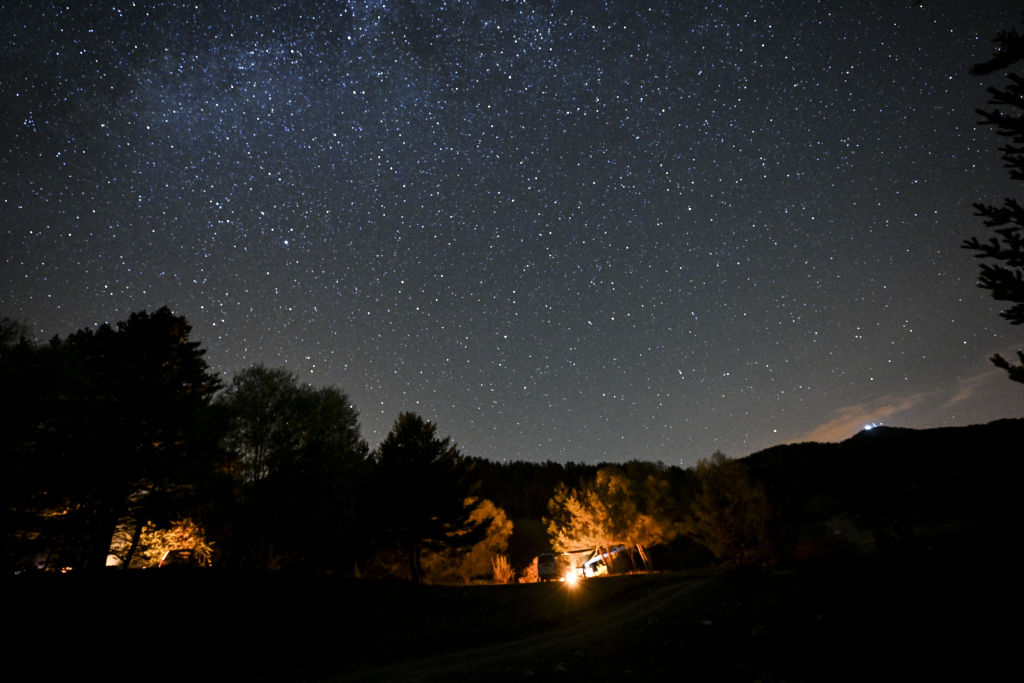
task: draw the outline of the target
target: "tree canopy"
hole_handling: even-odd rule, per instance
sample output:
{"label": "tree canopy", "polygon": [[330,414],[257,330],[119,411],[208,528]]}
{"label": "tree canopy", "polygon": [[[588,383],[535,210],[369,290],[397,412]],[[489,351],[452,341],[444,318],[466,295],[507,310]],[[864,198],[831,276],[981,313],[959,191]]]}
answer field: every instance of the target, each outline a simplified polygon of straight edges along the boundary
{"label": "tree canopy", "polygon": [[77,331],[64,340],[57,337],[40,347],[23,340],[4,349],[2,370],[7,392],[5,407],[14,427],[4,434],[9,450],[4,466],[14,488],[9,492],[21,514],[17,524],[38,526],[29,536],[59,555],[62,566],[93,569],[105,565],[111,539],[117,526],[127,524],[139,533],[147,520],[177,516],[189,506],[196,482],[205,477],[216,458],[216,435],[206,418],[206,410],[220,383],[216,375],[209,372],[200,343],[190,340],[191,327],[165,307],[151,313],[137,312],[114,327],[108,324]]}
{"label": "tree canopy", "polygon": [[578,490],[559,483],[549,503],[550,517],[547,524],[552,546],[556,551],[565,552],[591,548],[607,550],[615,545],[624,544],[636,549],[646,563],[647,559],[645,548],[669,541],[683,529],[670,509],[672,496],[668,490],[668,481],[658,472],[646,472],[635,463],[633,468],[608,465],[598,469],[593,478],[585,481]]}
{"label": "tree canopy", "polygon": [[218,403],[225,413],[228,425],[223,442],[233,456],[230,467],[239,488],[233,517],[232,562],[248,561],[265,566],[300,566],[317,569],[332,569],[356,559],[354,537],[361,533],[357,519],[363,516],[360,507],[369,466],[367,445],[361,440],[357,412],[345,393],[334,387],[315,388],[301,383],[288,371],[257,365],[237,373]]}
{"label": "tree canopy", "polygon": [[[975,203],[976,214],[996,234],[985,240],[972,237],[964,241],[963,247],[974,252],[976,257],[985,261],[981,264],[978,286],[989,291],[996,300],[1010,302],[1000,315],[1015,325],[1024,324],[1024,215],[1024,207],[1014,198],[1005,198],[1001,206],[982,203]],[[1006,81],[999,87],[988,87],[990,109],[978,109],[982,125],[992,126],[998,135],[1008,141],[1000,149],[1002,159],[1011,179],[1024,181],[1024,75],[1006,71],[1024,59],[1024,36],[1012,30],[999,33],[995,39],[996,49],[992,59],[972,67],[972,73],[983,76],[1003,71]],[[1007,371],[1010,379],[1024,383],[1024,351],[1017,350],[1020,363],[1015,364],[998,354],[992,355],[992,363]]]}
{"label": "tree canopy", "polygon": [[413,413],[403,411],[396,420],[392,429],[373,454],[378,492],[375,498],[374,522],[380,530],[380,543],[395,547],[406,557],[411,578],[419,582],[424,576],[422,557],[424,549],[437,551],[458,543],[468,545],[479,540],[472,534],[461,534],[477,526],[471,520],[472,485],[468,478],[469,464],[449,437],[438,438],[436,425]]}
{"label": "tree canopy", "polygon": [[708,460],[701,460],[696,468],[698,486],[692,506],[692,531],[695,538],[713,552],[717,558],[727,563],[739,565],[761,564],[771,562],[773,549],[772,526],[773,512],[763,486],[749,477],[745,464],[717,452]]}
{"label": "tree canopy", "polygon": [[[493,576],[495,560],[506,553],[513,526],[503,510],[488,500],[467,499],[464,504],[471,509],[466,528],[448,533],[452,542],[445,548],[424,551],[422,561],[426,576],[432,581],[459,582],[467,583],[474,579]],[[462,537],[471,534],[479,540],[471,544],[461,543]]]}

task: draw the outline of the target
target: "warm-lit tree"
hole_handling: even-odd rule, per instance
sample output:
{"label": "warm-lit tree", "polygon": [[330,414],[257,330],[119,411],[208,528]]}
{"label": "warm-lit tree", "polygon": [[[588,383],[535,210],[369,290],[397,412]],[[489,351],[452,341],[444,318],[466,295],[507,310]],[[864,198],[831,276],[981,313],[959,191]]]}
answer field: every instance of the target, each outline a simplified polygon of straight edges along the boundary
{"label": "warm-lit tree", "polygon": [[606,506],[586,488],[578,490],[559,482],[549,503],[550,517],[545,519],[552,548],[560,552],[569,552],[578,550],[603,547],[613,544],[618,540],[616,532],[611,526]]}
{"label": "warm-lit tree", "polygon": [[499,554],[492,558],[491,562],[492,570],[492,579],[495,584],[507,584],[512,582],[515,577],[515,572],[510,563],[507,556],[503,554]]}
{"label": "warm-lit tree", "polygon": [[671,515],[665,502],[668,497],[667,482],[653,474],[647,474],[639,481],[633,481],[621,467],[605,466],[598,469],[593,479],[579,489],[571,489],[560,483],[549,504],[548,532],[554,549],[563,552],[592,548],[607,554],[614,545],[624,544],[636,550],[645,564],[649,564],[646,548],[672,539],[681,529],[680,522]]}
{"label": "warm-lit tree", "polygon": [[[974,204],[977,214],[995,234],[984,241],[972,236],[961,246],[975,252],[975,256],[985,261],[980,267],[979,286],[990,291],[995,300],[1010,302],[1010,306],[1001,312],[1001,316],[1016,325],[1024,324],[1024,208],[1016,199],[1006,198],[1001,206],[978,203]],[[995,40],[997,47],[991,60],[973,66],[972,72],[978,76],[1003,72],[1007,81],[1000,87],[988,87],[992,109],[977,111],[982,116],[981,125],[991,125],[1007,142],[1000,149],[1002,159],[1011,179],[1024,181],[1024,76],[1008,70],[1024,59],[1024,36],[1012,30],[999,33]],[[1020,364],[1015,364],[998,354],[993,355],[991,362],[1007,371],[1011,380],[1024,382],[1024,350],[1017,350]]]}
{"label": "warm-lit tree", "polygon": [[[448,534],[454,543],[436,550],[424,550],[422,558],[423,568],[429,580],[440,582],[458,581],[466,584],[475,578],[492,576],[494,572],[493,565],[494,558],[505,553],[513,530],[513,524],[502,509],[497,507],[489,500],[466,499],[465,504],[471,508],[468,528],[454,531]],[[468,545],[457,542],[470,533],[480,540]]]}
{"label": "warm-lit tree", "polygon": [[[191,550],[199,563],[205,565],[210,563],[213,553],[213,546],[208,540],[204,528],[191,519],[173,520],[170,526],[159,528],[151,524],[146,524],[131,562],[131,568],[145,568],[156,567],[167,552],[174,550],[186,549]],[[123,560],[132,541],[133,528],[120,528],[115,534],[111,547],[111,554]]]}

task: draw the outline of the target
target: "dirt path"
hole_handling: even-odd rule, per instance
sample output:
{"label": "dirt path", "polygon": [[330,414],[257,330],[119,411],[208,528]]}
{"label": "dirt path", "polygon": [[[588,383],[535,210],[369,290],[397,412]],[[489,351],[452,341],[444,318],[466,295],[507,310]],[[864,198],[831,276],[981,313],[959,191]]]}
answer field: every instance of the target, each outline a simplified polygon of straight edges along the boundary
{"label": "dirt path", "polygon": [[653,586],[648,592],[629,597],[626,602],[610,609],[578,617],[569,625],[555,627],[528,637],[435,656],[341,676],[330,680],[372,683],[378,681],[477,681],[484,674],[489,683],[533,677],[542,672],[555,673],[586,666],[587,652],[619,639],[622,633],[634,638],[639,625],[658,613],[672,608],[684,598],[695,594],[710,583],[712,579],[669,581]]}

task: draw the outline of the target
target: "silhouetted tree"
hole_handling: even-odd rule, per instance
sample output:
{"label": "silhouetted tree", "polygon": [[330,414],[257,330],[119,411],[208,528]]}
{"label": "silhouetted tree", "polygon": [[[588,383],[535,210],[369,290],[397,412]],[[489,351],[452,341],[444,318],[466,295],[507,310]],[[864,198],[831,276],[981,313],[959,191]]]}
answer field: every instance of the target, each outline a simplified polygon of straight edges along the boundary
{"label": "silhouetted tree", "polygon": [[[0,431],[0,494],[4,503],[0,508],[0,523],[2,527],[2,556],[9,566],[29,559],[34,555],[46,552],[54,543],[55,530],[64,519],[56,516],[44,517],[39,513],[58,497],[56,481],[58,473],[50,471],[47,487],[42,485],[52,462],[50,455],[56,421],[50,409],[56,386],[62,376],[59,356],[48,346],[38,346],[27,338],[27,329],[17,322],[5,317],[0,325],[0,417],[3,422]],[[43,534],[43,526],[49,527],[47,534]]]}
{"label": "silhouetted tree", "polygon": [[30,344],[30,330],[26,325],[8,317],[2,317],[0,320],[0,353],[12,350],[20,345]]}
{"label": "silhouetted tree", "polygon": [[773,512],[763,486],[749,477],[743,462],[730,459],[717,451],[711,459],[700,461],[696,468],[698,487],[692,506],[692,531],[695,538],[709,549],[717,558],[730,564],[743,565],[770,563],[773,556]]}
{"label": "silhouetted tree", "polygon": [[217,404],[226,411],[229,424],[224,443],[234,455],[232,469],[238,482],[240,499],[233,523],[234,562],[255,562],[263,566],[301,566],[315,570],[338,569],[355,559],[360,541],[362,491],[368,477],[368,448],[359,433],[358,413],[345,394],[334,387],[316,389],[298,382],[291,372],[257,365],[237,373]]}
{"label": "silhouetted tree", "polygon": [[3,359],[5,387],[21,397],[21,406],[14,409],[19,427],[7,436],[14,458],[31,460],[31,465],[18,469],[18,500],[25,517],[39,519],[37,531],[47,549],[59,555],[62,567],[93,568],[104,566],[115,529],[127,520],[136,529],[134,543],[127,552],[129,560],[146,520],[179,514],[190,505],[194,484],[208,474],[216,457],[216,435],[205,421],[205,411],[219,384],[217,377],[208,371],[200,344],[189,339],[191,329],[185,320],[163,307],[154,313],[138,312],[116,325],[81,330],[62,340],[56,337],[43,347],[21,344]]}
{"label": "silhouetted tree", "polygon": [[412,581],[421,581],[424,575],[421,559],[424,550],[440,551],[455,544],[469,545],[478,541],[475,534],[462,533],[473,528],[470,516],[473,508],[465,502],[471,498],[472,488],[468,479],[469,465],[449,437],[438,438],[434,424],[413,413],[403,412],[396,420],[391,431],[374,452],[375,472],[378,487],[374,520],[383,544],[397,549],[406,559]]}
{"label": "silhouetted tree", "polygon": [[[965,240],[962,246],[975,252],[975,256],[988,261],[980,266],[979,286],[990,291],[996,300],[1011,302],[1011,306],[1001,312],[1001,316],[1016,325],[1024,323],[1024,218],[1024,207],[1015,199],[1005,198],[1002,206],[975,203],[976,214],[982,218],[986,226],[994,228],[995,236],[983,241],[975,237]],[[971,72],[979,76],[1004,71],[1007,82],[1001,87],[988,87],[992,109],[977,111],[982,116],[981,125],[992,125],[998,134],[1009,141],[999,151],[1012,180],[1024,180],[1024,76],[1006,71],[1024,58],[1024,36],[1012,30],[999,33],[995,40],[997,46],[993,58],[973,67]],[[1019,364],[1014,364],[997,354],[992,356],[992,363],[1007,371],[1012,380],[1024,383],[1024,351],[1018,350]]]}
{"label": "silhouetted tree", "polygon": [[216,435],[205,421],[205,411],[220,382],[216,375],[209,371],[199,342],[189,340],[191,329],[183,317],[174,316],[166,306],[151,314],[139,311],[118,325],[116,332],[104,325],[94,334],[88,328],[68,337],[67,345],[91,367],[99,409],[95,416],[106,432],[95,433],[93,455],[106,465],[91,482],[96,500],[96,524],[90,562],[94,565],[105,563],[111,537],[118,521],[126,517],[135,518],[137,536],[148,519],[167,518],[181,512],[197,481],[210,473],[217,458]]}

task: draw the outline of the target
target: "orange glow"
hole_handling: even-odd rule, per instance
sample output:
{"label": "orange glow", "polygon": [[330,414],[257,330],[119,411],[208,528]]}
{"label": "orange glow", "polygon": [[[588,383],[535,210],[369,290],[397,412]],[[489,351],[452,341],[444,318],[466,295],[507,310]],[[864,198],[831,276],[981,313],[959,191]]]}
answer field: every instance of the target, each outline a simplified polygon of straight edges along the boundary
{"label": "orange glow", "polygon": [[578,582],[579,577],[576,571],[571,569],[563,576],[563,581],[571,588],[576,586]]}

